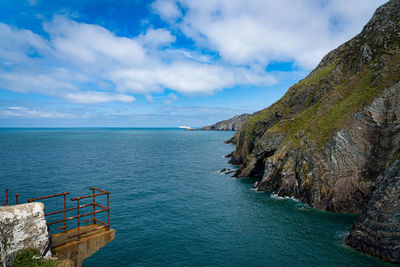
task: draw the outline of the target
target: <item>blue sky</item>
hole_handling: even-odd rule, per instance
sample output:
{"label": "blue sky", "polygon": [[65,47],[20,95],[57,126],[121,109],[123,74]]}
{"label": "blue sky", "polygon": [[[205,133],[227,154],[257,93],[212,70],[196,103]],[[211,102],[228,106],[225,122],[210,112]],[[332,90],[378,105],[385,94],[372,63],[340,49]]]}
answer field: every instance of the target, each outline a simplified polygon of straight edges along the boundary
{"label": "blue sky", "polygon": [[377,7],[385,2],[381,0],[218,0],[158,0],[152,1],[70,0],[0,0],[0,127],[176,127],[182,125],[201,126],[225,119],[241,113],[249,113],[265,108],[280,98],[290,86],[305,76],[315,67],[325,54],[361,31]]}

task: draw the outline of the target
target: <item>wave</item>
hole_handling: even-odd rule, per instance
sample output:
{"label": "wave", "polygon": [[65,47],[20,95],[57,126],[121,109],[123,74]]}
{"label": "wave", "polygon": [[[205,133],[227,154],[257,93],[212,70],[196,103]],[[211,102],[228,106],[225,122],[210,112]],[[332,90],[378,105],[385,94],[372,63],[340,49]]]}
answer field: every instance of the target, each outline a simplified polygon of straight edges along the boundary
{"label": "wave", "polygon": [[292,200],[296,202],[300,202],[300,200],[293,197],[289,197],[287,196],[283,197],[278,195],[274,193],[273,193],[269,196],[273,199],[282,200]]}

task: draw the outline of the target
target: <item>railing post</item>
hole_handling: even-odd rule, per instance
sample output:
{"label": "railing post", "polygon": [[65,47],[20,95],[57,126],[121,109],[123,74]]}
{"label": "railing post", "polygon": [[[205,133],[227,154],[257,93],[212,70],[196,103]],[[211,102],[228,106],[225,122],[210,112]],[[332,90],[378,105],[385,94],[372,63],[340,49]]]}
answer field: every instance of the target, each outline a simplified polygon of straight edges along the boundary
{"label": "railing post", "polygon": [[[95,189],[92,189],[93,193],[93,212],[96,212],[95,211]],[[93,214],[93,224],[97,223],[96,222],[96,217],[95,213],[94,213]]]}
{"label": "railing post", "polygon": [[19,195],[17,192],[15,196],[16,196],[16,205],[18,205],[18,201]]}
{"label": "railing post", "polygon": [[78,239],[80,239],[80,224],[79,209],[79,205],[80,207],[79,203],[79,199],[77,199],[77,227]]}
{"label": "railing post", "polygon": [[6,201],[4,205],[7,206],[8,206],[8,188],[5,189],[6,195]]}
{"label": "railing post", "polygon": [[64,194],[64,232],[68,231],[67,230],[66,217],[66,194]]}
{"label": "railing post", "polygon": [[109,222],[109,193],[107,193],[107,229],[109,230],[110,229]]}

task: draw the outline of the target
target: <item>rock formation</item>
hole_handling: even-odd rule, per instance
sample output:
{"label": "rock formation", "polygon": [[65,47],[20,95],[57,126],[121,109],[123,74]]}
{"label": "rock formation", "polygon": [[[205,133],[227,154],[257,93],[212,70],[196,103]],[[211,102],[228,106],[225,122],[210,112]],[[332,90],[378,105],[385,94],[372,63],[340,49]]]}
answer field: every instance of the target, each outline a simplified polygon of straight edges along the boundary
{"label": "rock formation", "polygon": [[354,224],[350,230],[350,233],[346,240],[346,243],[362,251],[395,263],[400,263],[400,160],[396,159],[393,163],[377,181],[375,190],[372,195],[367,207]]}
{"label": "rock formation", "polygon": [[[291,87],[281,99],[269,107],[250,116],[248,120],[229,142],[236,143],[236,150],[230,154],[232,164],[241,164],[235,177],[259,177],[258,190],[273,190],[280,196],[294,197],[318,209],[340,212],[363,213],[353,228],[347,242],[354,247],[395,262],[399,262],[398,241],[393,241],[400,236],[398,212],[390,213],[399,202],[398,198],[392,202],[387,200],[396,197],[393,190],[399,192],[398,175],[387,174],[379,178],[393,161],[394,156],[400,147],[400,0],[391,0],[377,9],[372,18],[359,34],[326,55],[315,69],[307,77]],[[397,227],[392,226],[396,220]]]}
{"label": "rock formation", "polygon": [[202,127],[200,130],[220,130],[235,131],[239,130],[246,121],[247,121],[249,114],[241,114],[243,115],[238,115],[231,118],[227,120],[221,121],[214,124]]}
{"label": "rock formation", "polygon": [[14,258],[14,256],[17,251],[29,248],[36,249],[39,251],[44,251],[49,241],[49,235],[44,214],[44,207],[42,203],[30,203],[28,204],[24,204],[13,206],[4,206],[0,207],[0,266],[9,266]]}
{"label": "rock formation", "polygon": [[399,147],[399,126],[400,111],[399,107],[400,73],[400,1],[391,1],[379,8],[360,34],[326,55],[318,66],[307,77],[291,87],[283,97],[271,106],[252,116],[234,136],[237,146],[231,157],[231,163],[242,164],[236,177],[255,176],[262,178],[258,190],[275,190],[278,195],[296,197],[317,208],[341,212],[361,212],[371,195],[377,177],[384,169],[393,152]]}

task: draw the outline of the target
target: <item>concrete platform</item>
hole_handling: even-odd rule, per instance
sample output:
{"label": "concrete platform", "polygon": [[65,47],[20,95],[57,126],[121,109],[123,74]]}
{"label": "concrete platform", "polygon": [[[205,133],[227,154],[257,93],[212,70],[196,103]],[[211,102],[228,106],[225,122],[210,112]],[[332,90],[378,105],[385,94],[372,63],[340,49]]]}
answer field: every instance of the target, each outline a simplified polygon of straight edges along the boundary
{"label": "concrete platform", "polygon": [[64,233],[60,233],[54,234],[51,247],[52,252],[60,259],[69,259],[73,261],[75,266],[79,267],[85,259],[92,255],[101,248],[110,242],[115,238],[115,230],[111,229],[104,228],[92,230],[101,226],[100,224],[91,224],[86,226],[80,227],[80,232],[85,232],[91,230],[91,232],[81,235],[79,239],[76,237],[68,237],[77,233],[77,228],[68,231]]}

